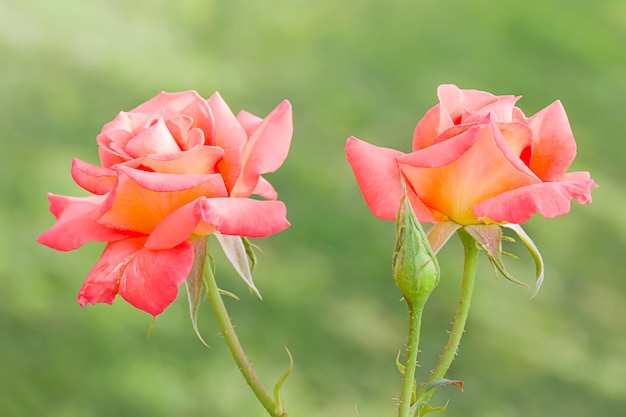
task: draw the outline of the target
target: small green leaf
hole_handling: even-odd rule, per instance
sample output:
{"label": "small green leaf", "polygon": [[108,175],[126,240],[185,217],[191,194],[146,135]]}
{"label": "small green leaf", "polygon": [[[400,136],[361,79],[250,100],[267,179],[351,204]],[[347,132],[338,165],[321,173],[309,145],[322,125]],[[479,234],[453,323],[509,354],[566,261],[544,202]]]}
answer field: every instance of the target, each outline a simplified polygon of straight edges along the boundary
{"label": "small green leaf", "polygon": [[405,371],[405,367],[400,361],[401,351],[398,351],[398,353],[395,360],[395,363],[400,373],[400,374],[404,375]]}
{"label": "small green leaf", "polygon": [[433,407],[427,404],[423,407],[419,414],[419,417],[422,417],[428,413],[432,411],[434,411],[440,413],[444,411],[448,405],[449,401],[447,401],[443,406],[439,407]]}
{"label": "small green leaf", "polygon": [[218,290],[220,294],[225,295],[238,301],[240,300],[238,296],[233,293],[222,289],[218,289]]}
{"label": "small green leaf", "polygon": [[544,262],[540,252],[537,247],[532,240],[526,233],[519,224],[504,224],[503,227],[506,227],[516,232],[517,235],[527,248],[531,254],[535,262],[536,268],[536,279],[535,290],[531,298],[536,296],[540,288],[544,278]]}
{"label": "small green leaf", "polygon": [[450,385],[451,385],[457,388],[462,392],[463,392],[463,381],[459,380],[451,380],[444,378],[437,378],[432,381],[429,385],[426,391],[427,392],[443,386]]}
{"label": "small green leaf", "polygon": [[227,257],[239,275],[254,293],[260,298],[262,298],[259,291],[254,284],[251,272],[251,264],[247,249],[242,237],[238,236],[223,235],[217,232],[213,232]]}
{"label": "small green leaf", "polygon": [[294,363],[293,358],[290,352],[286,346],[285,349],[288,355],[290,363],[289,367],[285,373],[281,376],[275,386],[273,391],[274,395],[274,402],[276,415],[282,416],[284,412],[283,409],[282,400],[280,394],[280,390],[283,384],[286,380],[292,371]]}

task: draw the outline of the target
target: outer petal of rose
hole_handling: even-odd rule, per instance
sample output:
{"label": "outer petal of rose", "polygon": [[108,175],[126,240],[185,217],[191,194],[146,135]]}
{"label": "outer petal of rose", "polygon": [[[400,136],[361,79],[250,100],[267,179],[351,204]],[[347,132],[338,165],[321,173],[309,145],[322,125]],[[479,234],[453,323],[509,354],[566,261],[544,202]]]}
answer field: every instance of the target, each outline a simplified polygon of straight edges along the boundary
{"label": "outer petal of rose", "polygon": [[446,217],[438,213],[434,213],[428,206],[427,207],[417,194],[413,185],[406,181],[407,185],[407,193],[410,203],[415,215],[420,223],[438,223]]}
{"label": "outer petal of rose", "polygon": [[[207,230],[218,230],[221,234],[251,237],[265,237],[282,231],[291,225],[286,218],[286,208],[283,202],[277,201],[263,201],[244,198],[206,198],[202,197],[173,212],[159,223],[146,242],[146,247],[154,249],[171,247],[187,239],[194,233],[201,229],[205,234]],[[213,228],[206,228],[207,224]]]}
{"label": "outer petal of rose", "polygon": [[581,204],[591,203],[591,188],[597,187],[594,181],[590,179],[588,172],[576,172],[565,175],[562,181],[535,184],[508,191],[487,200],[475,206],[474,211],[478,218],[488,218],[496,222],[505,222],[519,224],[524,223],[533,215],[538,212],[547,218],[551,218],[568,213],[570,209],[570,200],[576,200]]}
{"label": "outer petal of rose", "polygon": [[397,215],[403,193],[399,169],[396,158],[405,154],[396,150],[375,146],[351,136],[347,141],[346,148],[347,160],[351,166],[362,194],[373,215],[382,219],[395,220]]}
{"label": "outer petal of rose", "polygon": [[433,168],[445,166],[457,160],[475,144],[478,139],[479,130],[485,125],[472,125],[469,129],[465,129],[461,126],[454,128],[459,130],[458,134],[426,148],[407,154],[402,154],[397,159],[398,163],[423,168]]}
{"label": "outer petal of rose", "polygon": [[142,131],[129,141],[126,146],[126,150],[132,157],[137,158],[149,154],[163,154],[180,152],[181,150],[176,141],[169,131],[163,118],[159,118],[156,123]]}
{"label": "outer petal of rose", "polygon": [[201,145],[185,151],[176,153],[147,155],[142,161],[142,165],[151,169],[158,173],[199,175],[216,173],[216,164],[223,158],[224,152],[221,148],[210,146],[205,146]]}
{"label": "outer petal of rose", "polygon": [[[531,130],[525,123],[513,122],[511,123],[497,123],[498,129],[504,138],[514,155],[519,158],[525,155],[531,149],[533,137],[533,134]],[[530,161],[526,158],[522,160],[526,164]]]}
{"label": "outer petal of rose", "polygon": [[237,119],[246,132],[249,138],[263,121],[263,119],[251,113],[241,110],[237,115]]}
{"label": "outer petal of rose", "polygon": [[241,168],[241,154],[246,141],[248,137],[245,131],[237,119],[219,93],[215,92],[207,101],[210,108],[215,119],[215,130],[212,137],[208,138],[209,142],[206,144],[221,147],[224,151],[224,157],[218,166],[224,178],[227,188],[231,190],[240,174]]}
{"label": "outer petal of rose", "polygon": [[116,171],[109,168],[105,168],[88,163],[78,159],[74,159],[72,162],[71,173],[72,177],[79,186],[88,191],[94,194],[102,195],[108,193],[114,186],[116,178]]}
{"label": "outer petal of rose", "polygon": [[186,241],[171,249],[156,251],[145,249],[141,250],[131,262],[124,272],[118,291],[121,296],[132,305],[155,316],[159,314],[177,298],[178,288],[187,278],[193,262],[194,256],[193,246],[190,242]]}
{"label": "outer petal of rose", "polygon": [[273,109],[249,138],[242,151],[242,166],[240,175],[231,192],[232,197],[248,197],[253,191],[259,179],[259,175],[273,172],[281,166],[287,156],[290,146],[293,131],[291,103],[285,100]]}
{"label": "outer petal of rose", "polygon": [[264,198],[268,200],[275,200],[278,198],[278,194],[272,185],[263,177],[259,177],[259,180],[255,188],[251,194],[257,195]]}
{"label": "outer petal of rose", "polygon": [[173,93],[162,91],[155,97],[139,105],[130,111],[133,113],[150,113],[161,112],[165,110],[170,110],[179,113],[188,113],[184,110],[197,106],[197,104],[205,101],[196,91],[192,90]]}
{"label": "outer petal of rose", "polygon": [[440,132],[439,132],[440,104],[438,104],[428,111],[417,124],[413,135],[412,150],[415,151],[431,146]]}
{"label": "outer petal of rose", "polygon": [[108,244],[100,259],[89,274],[79,293],[78,300],[82,307],[89,303],[113,303],[115,295],[118,293],[133,306],[155,316],[159,314],[176,298],[179,285],[186,279],[194,258],[193,248],[190,242],[185,242],[171,249],[155,251],[144,248],[145,238],[136,238]]}
{"label": "outer petal of rose", "polygon": [[560,101],[556,101],[528,119],[528,124],[535,134],[530,163],[530,167],[543,181],[554,181],[560,178],[570,166],[576,155],[576,143],[565,111]]}
{"label": "outer petal of rose", "polygon": [[119,284],[125,269],[132,258],[141,250],[146,239],[144,236],[139,238],[122,240],[118,242],[111,243],[106,246],[101,256],[89,273],[78,294],[78,302],[83,307],[90,303],[94,304],[99,303],[103,303],[112,304],[118,291]]}
{"label": "outer petal of rose", "polygon": [[280,201],[263,201],[246,198],[202,198],[202,221],[214,226],[216,230],[225,235],[244,236],[254,238],[265,237],[279,232],[289,227],[290,223],[286,220],[286,205]]}
{"label": "outer petal of rose", "polygon": [[403,173],[420,199],[436,214],[442,214],[460,224],[472,224],[478,222],[472,209],[476,204],[508,190],[539,182],[537,178],[512,153],[502,138],[498,138],[499,132],[493,123],[482,125],[476,125],[457,136],[417,152],[398,158]]}
{"label": "outer petal of rose", "polygon": [[102,196],[94,196],[77,198],[58,195],[48,194],[48,198],[50,202],[50,210],[57,219],[57,223],[37,238],[37,242],[57,250],[66,251],[73,250],[88,242],[111,242],[137,235],[136,234],[112,229],[97,223],[94,214],[104,199]]}
{"label": "outer petal of rose", "polygon": [[150,234],[163,218],[180,207],[202,196],[226,196],[227,192],[220,174],[198,175],[183,175],[156,173],[133,169],[118,165],[119,176],[114,188],[100,208],[98,222],[116,229],[129,230],[145,234]]}

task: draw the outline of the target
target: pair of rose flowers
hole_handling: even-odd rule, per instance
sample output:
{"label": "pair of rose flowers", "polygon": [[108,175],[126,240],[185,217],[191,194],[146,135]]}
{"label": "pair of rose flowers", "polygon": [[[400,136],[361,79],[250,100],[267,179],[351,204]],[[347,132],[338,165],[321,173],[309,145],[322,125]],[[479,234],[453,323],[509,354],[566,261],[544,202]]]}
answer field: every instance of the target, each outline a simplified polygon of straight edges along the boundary
{"label": "pair of rose flowers", "polygon": [[[97,138],[100,166],[74,159],[71,170],[74,181],[93,196],[73,197],[49,194],[50,210],[58,221],[38,238],[38,242],[55,249],[69,252],[88,242],[108,242],[101,256],[88,275],[78,295],[79,304],[113,303],[117,293],[133,306],[156,317],[177,298],[178,288],[187,279],[196,255],[191,241],[195,236],[246,237],[257,238],[271,235],[289,227],[285,205],[277,199],[277,192],[263,176],[279,168],[287,156],[293,131],[291,104],[284,100],[263,119],[243,110],[235,116],[218,92],[206,100],[194,91],[161,94],[107,123]],[[497,96],[481,91],[460,89],[453,85],[441,85],[437,90],[439,101],[416,125],[410,153],[374,146],[351,136],[347,141],[346,154],[365,200],[375,217],[395,221],[404,194],[421,223],[451,222],[459,226],[490,224],[521,224],[537,213],[549,218],[569,212],[571,199],[583,204],[591,202],[591,188],[596,186],[588,172],[567,172],[576,154],[576,145],[564,108],[558,100],[529,118],[516,106],[519,96]]]}

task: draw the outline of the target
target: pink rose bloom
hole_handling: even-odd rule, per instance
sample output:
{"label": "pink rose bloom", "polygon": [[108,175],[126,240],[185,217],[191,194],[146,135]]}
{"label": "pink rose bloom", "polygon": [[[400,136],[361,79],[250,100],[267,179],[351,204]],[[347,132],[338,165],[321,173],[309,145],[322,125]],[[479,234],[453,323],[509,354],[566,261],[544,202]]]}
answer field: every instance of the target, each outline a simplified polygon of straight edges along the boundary
{"label": "pink rose bloom", "polygon": [[596,187],[588,172],[566,172],[576,155],[576,144],[565,112],[560,102],[556,101],[531,117],[527,117],[515,104],[519,98],[514,96],[495,96],[486,92],[460,89],[453,85],[441,85],[438,89],[439,104],[430,109],[418,123],[413,134],[412,152],[407,154],[391,149],[374,146],[353,137],[348,138],[346,150],[347,157],[366,202],[374,215],[384,219],[395,220],[403,192],[403,181],[412,206],[420,222],[434,222],[451,221],[462,225],[500,223],[521,224],[537,213],[549,218],[568,213],[571,199],[585,205],[591,202],[591,188]]}
{"label": "pink rose bloom", "polygon": [[[186,280],[194,259],[194,251],[190,239],[192,235],[204,236],[216,232],[226,235],[249,237],[264,237],[288,228],[285,205],[277,199],[277,191],[260,175],[273,172],[282,164],[288,153],[293,129],[290,102],[284,101],[263,119],[244,111],[235,116],[217,92],[206,101],[194,91],[161,94],[128,112],[122,112],[104,127],[97,139],[101,167],[75,159],[72,165],[72,176],[78,185],[94,195],[87,197],[72,197],[49,194],[50,208],[58,222],[39,237],[38,242],[57,250],[72,251],[87,242],[108,242],[101,257],[88,275],[78,295],[78,301],[83,306],[89,303],[112,303],[117,293],[135,307],[157,316],[176,298],[179,285]],[[249,198],[254,194],[265,200]]]}

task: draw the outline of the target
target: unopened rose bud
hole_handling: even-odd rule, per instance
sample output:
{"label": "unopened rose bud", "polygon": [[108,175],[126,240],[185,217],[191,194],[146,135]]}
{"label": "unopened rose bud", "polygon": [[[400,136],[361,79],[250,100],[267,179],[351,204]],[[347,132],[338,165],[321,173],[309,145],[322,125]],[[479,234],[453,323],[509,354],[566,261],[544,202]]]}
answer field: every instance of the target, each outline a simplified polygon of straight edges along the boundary
{"label": "unopened rose bud", "polygon": [[423,306],[431,293],[438,284],[440,275],[439,265],[421,225],[416,218],[409,201],[405,196],[398,212],[396,224],[396,240],[394,253],[392,261],[393,274],[396,284],[402,293],[407,303],[413,307]]}

